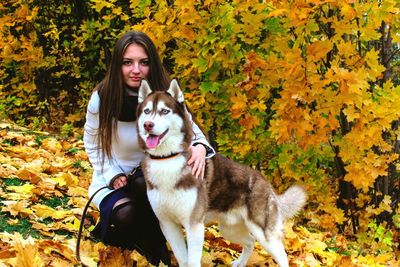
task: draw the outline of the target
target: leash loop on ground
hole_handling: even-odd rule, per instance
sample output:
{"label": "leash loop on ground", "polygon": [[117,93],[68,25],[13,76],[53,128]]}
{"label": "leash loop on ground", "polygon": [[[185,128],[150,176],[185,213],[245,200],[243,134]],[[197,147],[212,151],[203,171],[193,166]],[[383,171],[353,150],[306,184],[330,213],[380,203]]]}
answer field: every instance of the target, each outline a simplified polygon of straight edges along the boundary
{"label": "leash loop on ground", "polygon": [[105,186],[100,188],[91,196],[86,205],[84,208],[81,219],[77,238],[76,249],[76,257],[77,261],[83,265],[85,265],[81,262],[80,253],[80,242],[83,228],[84,222],[86,215],[87,210],[89,207],[93,199],[97,193],[106,188],[108,188],[108,186]]}

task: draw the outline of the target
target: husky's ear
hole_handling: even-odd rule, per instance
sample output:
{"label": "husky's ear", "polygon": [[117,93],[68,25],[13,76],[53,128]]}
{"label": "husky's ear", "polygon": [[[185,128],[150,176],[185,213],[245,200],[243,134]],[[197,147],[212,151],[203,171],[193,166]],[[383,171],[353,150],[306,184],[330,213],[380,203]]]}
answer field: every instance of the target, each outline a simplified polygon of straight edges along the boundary
{"label": "husky's ear", "polygon": [[182,92],[176,79],[173,79],[170,84],[169,89],[167,91],[170,95],[176,99],[179,103],[183,103],[184,101],[184,97]]}
{"label": "husky's ear", "polygon": [[142,103],[144,100],[152,91],[147,81],[146,80],[142,80],[138,92],[138,103]]}

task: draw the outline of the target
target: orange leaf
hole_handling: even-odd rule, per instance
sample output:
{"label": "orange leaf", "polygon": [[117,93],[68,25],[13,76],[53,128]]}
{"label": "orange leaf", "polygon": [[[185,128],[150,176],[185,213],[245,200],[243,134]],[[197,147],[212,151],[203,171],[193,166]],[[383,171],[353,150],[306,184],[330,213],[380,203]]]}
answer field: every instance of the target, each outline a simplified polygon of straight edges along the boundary
{"label": "orange leaf", "polygon": [[231,97],[230,99],[233,104],[231,108],[232,115],[233,119],[238,118],[243,115],[247,108],[247,97],[245,94],[237,93],[236,95]]}
{"label": "orange leaf", "polygon": [[17,236],[18,240],[17,238],[14,248],[16,252],[16,266],[27,267],[38,267],[45,266],[45,265],[39,253],[38,246],[34,242],[34,240],[30,237],[26,240],[24,240],[18,233]]}

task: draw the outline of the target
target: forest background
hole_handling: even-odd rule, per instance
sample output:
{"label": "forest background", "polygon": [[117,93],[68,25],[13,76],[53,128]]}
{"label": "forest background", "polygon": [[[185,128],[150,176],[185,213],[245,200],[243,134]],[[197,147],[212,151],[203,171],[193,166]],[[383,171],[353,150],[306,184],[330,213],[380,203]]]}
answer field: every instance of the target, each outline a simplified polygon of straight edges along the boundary
{"label": "forest background", "polygon": [[[73,255],[73,248],[81,214],[86,201],[91,169],[82,146],[82,132],[87,102],[94,87],[104,76],[115,41],[123,33],[133,29],[143,31],[153,39],[169,72],[178,79],[185,92],[186,101],[218,152],[262,171],[280,193],[295,182],[304,185],[308,193],[307,208],[287,226],[285,242],[292,266],[399,266],[400,191],[399,160],[400,71],[400,3],[394,0],[369,1],[355,0],[228,1],[160,0],[121,1],[117,0],[1,0],[0,5],[0,112],[1,116],[0,173],[0,266],[73,266],[77,263]],[[145,267],[146,261],[138,255],[107,247],[91,239],[86,232],[82,250],[84,260],[91,266],[122,266],[136,260]],[[208,227],[204,261],[216,266],[227,264],[240,248],[220,238],[217,228]],[[273,260],[258,247],[252,258],[253,266],[264,266]],[[87,226],[93,225],[99,215],[94,209],[89,212]]]}

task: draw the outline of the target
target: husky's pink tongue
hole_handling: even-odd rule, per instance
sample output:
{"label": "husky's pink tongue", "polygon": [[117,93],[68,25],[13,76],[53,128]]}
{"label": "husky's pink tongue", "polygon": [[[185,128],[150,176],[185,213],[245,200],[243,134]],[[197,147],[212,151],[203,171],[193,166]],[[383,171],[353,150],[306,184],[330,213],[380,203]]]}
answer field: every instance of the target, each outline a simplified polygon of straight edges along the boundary
{"label": "husky's pink tongue", "polygon": [[146,144],[147,148],[151,149],[155,148],[159,144],[160,136],[154,135],[149,135],[146,141]]}

